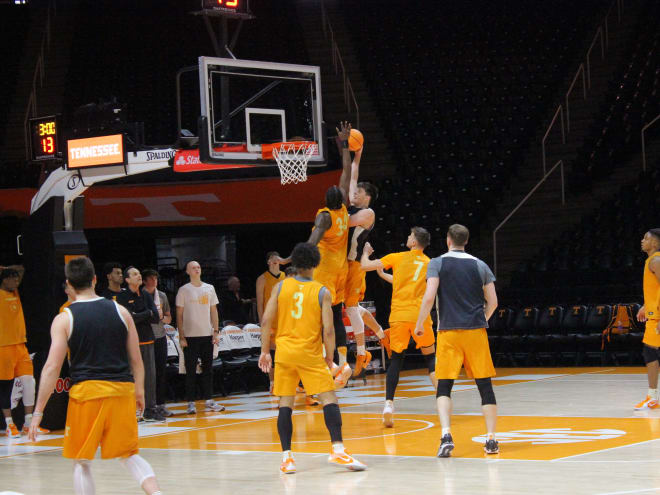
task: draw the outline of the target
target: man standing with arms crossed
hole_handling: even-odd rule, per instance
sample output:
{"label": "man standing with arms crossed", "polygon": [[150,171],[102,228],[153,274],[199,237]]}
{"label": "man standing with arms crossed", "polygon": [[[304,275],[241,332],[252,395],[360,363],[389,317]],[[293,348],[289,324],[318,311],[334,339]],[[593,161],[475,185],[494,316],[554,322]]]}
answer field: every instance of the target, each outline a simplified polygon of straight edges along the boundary
{"label": "man standing with arms crossed", "polygon": [[499,453],[498,443],[495,439],[497,408],[491,379],[496,373],[492,362],[486,330],[487,322],[497,307],[497,298],[494,285],[495,277],[487,265],[482,261],[466,253],[465,248],[469,238],[469,231],[464,225],[454,224],[448,228],[447,239],[448,252],[430,261],[427,271],[427,284],[415,329],[417,336],[424,332],[423,325],[437,296],[438,327],[435,372],[437,382],[437,408],[442,430],[441,444],[437,453],[437,457],[449,457],[454,446],[450,429],[452,405],[450,397],[454,381],[459,375],[461,367],[465,366],[468,376],[474,378],[482,400],[482,410],[485,420],[488,434],[484,449],[487,454]]}
{"label": "man standing with arms crossed", "polygon": [[202,392],[206,410],[215,411],[222,411],[226,408],[212,400],[213,386],[213,373],[212,369],[213,351],[213,345],[219,342],[219,319],[217,307],[218,301],[217,295],[213,286],[201,281],[201,265],[195,261],[190,261],[186,266],[186,271],[191,281],[179,289],[176,298],[176,317],[179,336],[179,342],[184,354],[186,373],[185,385],[188,404],[187,414],[196,414],[195,400],[196,396],[196,372],[198,360],[201,359],[202,375]]}
{"label": "man standing with arms crossed", "polygon": [[161,495],[153,470],[147,461],[138,455],[138,437],[134,411],[144,409],[144,370],[138,344],[138,335],[131,316],[127,309],[110,300],[97,296],[94,290],[96,279],[92,262],[86,256],[70,261],[65,268],[66,283],[75,294],[75,301],[54,319],[51,328],[51,346],[41,376],[38,398],[29,432],[30,441],[36,441],[40,422],[45,407],[58,379],[63,362],[69,350],[70,372],[73,385],[70,391],[63,450],[63,456],[74,460],[74,492],[78,495],[95,495],[95,486],[91,470],[91,463],[99,446],[102,459],[119,458],[120,462],[134,477],[147,495]]}

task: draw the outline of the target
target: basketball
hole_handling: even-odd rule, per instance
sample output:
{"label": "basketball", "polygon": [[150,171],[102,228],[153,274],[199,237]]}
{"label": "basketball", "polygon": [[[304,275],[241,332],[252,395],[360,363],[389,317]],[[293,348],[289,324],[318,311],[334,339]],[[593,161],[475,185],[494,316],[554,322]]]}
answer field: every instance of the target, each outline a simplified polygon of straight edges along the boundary
{"label": "basketball", "polygon": [[363,146],[364,140],[364,136],[359,130],[355,129],[351,129],[349,139],[348,138],[349,146],[349,151],[355,152],[361,150]]}

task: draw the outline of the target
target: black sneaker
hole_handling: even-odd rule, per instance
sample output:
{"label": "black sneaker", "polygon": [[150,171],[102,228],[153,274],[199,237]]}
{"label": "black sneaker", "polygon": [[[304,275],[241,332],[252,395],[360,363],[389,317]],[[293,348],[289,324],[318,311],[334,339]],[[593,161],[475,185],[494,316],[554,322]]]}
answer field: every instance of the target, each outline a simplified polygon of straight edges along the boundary
{"label": "black sneaker", "polygon": [[173,416],[173,412],[168,409],[165,405],[157,405],[156,408],[157,412],[161,414],[161,415],[165,417],[169,417]]}
{"label": "black sneaker", "polygon": [[145,422],[165,422],[165,417],[163,416],[154,408],[155,409],[149,409],[145,410],[143,417]]}
{"label": "black sneaker", "polygon": [[486,454],[495,454],[499,453],[499,446],[498,442],[494,439],[488,439],[485,444],[484,446],[484,450]]}
{"label": "black sneaker", "polygon": [[442,437],[440,446],[437,453],[437,457],[450,457],[451,452],[454,448],[453,437],[448,433]]}

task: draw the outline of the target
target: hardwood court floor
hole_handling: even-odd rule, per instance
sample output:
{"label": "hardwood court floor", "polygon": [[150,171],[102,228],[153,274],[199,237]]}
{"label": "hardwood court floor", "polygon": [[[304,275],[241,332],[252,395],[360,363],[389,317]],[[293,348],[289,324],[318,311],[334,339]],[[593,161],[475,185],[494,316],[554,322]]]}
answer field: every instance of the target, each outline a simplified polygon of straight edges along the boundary
{"label": "hardwood court floor", "polygon": [[[202,412],[195,417],[177,415],[164,424],[140,426],[140,453],[152,463],[165,494],[204,494],[208,493],[356,495],[393,493],[500,494],[578,494],[611,495],[660,493],[660,410],[635,414],[632,408],[646,392],[646,377],[644,368],[547,368],[524,369],[502,368],[494,381],[500,416],[497,429],[501,452],[495,456],[484,456],[483,447],[484,422],[480,414],[480,398],[472,381],[457,379],[453,394],[455,415],[452,427],[456,448],[451,459],[435,458],[441,430],[435,412],[434,392],[422,370],[402,373],[395,402],[395,428],[383,429],[381,417],[384,392],[384,374],[369,378],[366,386],[359,382],[339,393],[347,449],[370,467],[362,474],[343,471],[325,463],[330,443],[320,407],[306,407],[301,394],[294,415],[293,445],[298,471],[296,475],[279,476],[280,450],[276,426],[277,404],[266,392],[218,398],[228,409],[222,413]],[[26,494],[72,494],[71,463],[61,457],[61,432],[56,432],[33,444],[0,438],[0,489]],[[133,479],[114,461],[94,462],[94,471],[98,494],[141,494]],[[172,407],[183,412],[183,403]]]}

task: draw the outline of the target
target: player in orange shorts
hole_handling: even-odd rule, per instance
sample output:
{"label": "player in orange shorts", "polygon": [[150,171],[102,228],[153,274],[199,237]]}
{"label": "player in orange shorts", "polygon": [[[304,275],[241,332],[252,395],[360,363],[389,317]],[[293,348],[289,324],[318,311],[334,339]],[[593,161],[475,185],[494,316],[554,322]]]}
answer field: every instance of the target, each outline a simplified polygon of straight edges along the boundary
{"label": "player in orange shorts", "polygon": [[[326,207],[318,210],[315,218],[313,230],[307,242],[318,246],[321,256],[321,261],[314,271],[313,279],[319,282],[330,291],[332,298],[332,309],[339,366],[335,366],[333,370],[338,388],[342,388],[353,373],[346,360],[347,354],[346,331],[343,321],[342,306],[344,299],[344,289],[348,269],[347,256],[348,230],[351,225],[347,209],[348,199],[348,189],[351,171],[351,158],[348,146],[348,141],[351,127],[350,123],[341,122],[337,138],[337,142],[342,160],[342,172],[338,186],[332,186],[326,191],[325,198]],[[283,265],[292,261],[290,257],[277,260]]]}
{"label": "player in orange shorts", "polygon": [[[277,332],[275,362],[275,379],[274,394],[280,397],[277,426],[284,456],[279,471],[284,474],[294,473],[296,469],[291,450],[291,442],[293,429],[292,414],[297,385],[301,379],[307,394],[317,394],[322,404],[325,423],[331,437],[332,449],[328,462],[353,470],[363,470],[367,467],[344,451],[342,436],[342,420],[335,392],[335,384],[329,368],[334,352],[334,335],[331,294],[321,283],[312,280],[312,275],[321,258],[319,250],[315,245],[308,243],[298,243],[291,254],[292,261],[298,272],[294,277],[286,279],[275,286],[266,307],[262,329],[262,344],[258,367],[267,374],[272,369],[272,359],[270,353],[271,329],[272,322],[277,318]],[[325,346],[325,359],[323,354]]]}
{"label": "player in orange shorts", "polygon": [[643,339],[643,355],[647,369],[649,389],[646,398],[635,406],[635,410],[655,409],[659,407],[658,400],[658,376],[660,352],[660,227],[647,231],[641,242],[641,248],[647,255],[643,273],[643,282],[644,304],[638,312],[637,317],[638,321],[645,322],[645,331]]}
{"label": "player in orange shorts", "polygon": [[75,295],[75,301],[54,319],[51,328],[51,344],[47,360],[42,371],[38,398],[29,432],[30,441],[36,441],[40,422],[44,409],[53,390],[63,362],[69,351],[70,374],[73,385],[70,391],[62,456],[73,459],[74,493],[87,495],[96,493],[91,470],[91,462],[100,444],[102,459],[117,458],[139,483],[145,493],[152,495],[162,495],[150,463],[138,455],[138,439],[135,412],[144,410],[144,371],[135,325],[129,311],[113,301],[97,296],[94,289],[96,282],[93,264],[86,256],[69,261],[65,268],[66,283]]}
{"label": "player in orange shorts", "polygon": [[385,404],[383,412],[383,422],[386,427],[392,427],[394,410],[393,399],[409,342],[412,337],[426,359],[430,379],[435,388],[435,377],[434,373],[435,357],[434,336],[430,316],[424,321],[424,333],[418,336],[413,333],[418,312],[426,286],[426,272],[429,259],[423,252],[430,243],[430,235],[426,229],[419,227],[413,227],[406,244],[410,251],[390,254],[380,259],[370,260],[369,256],[374,252],[369,242],[365,244],[361,261],[362,268],[366,271],[392,268],[393,274],[393,290],[390,316],[389,343],[391,358],[387,371]]}
{"label": "player in orange shorts", "polygon": [[[26,347],[26,328],[22,306],[18,290],[22,277],[23,268],[20,266],[0,267],[0,403],[7,426],[6,433],[9,438],[19,438],[21,433],[13,422],[11,414],[11,397],[15,379],[20,380],[23,390],[22,398],[25,409],[25,421],[23,429],[26,433],[31,423],[35,397],[35,383],[33,375],[33,364]],[[42,434],[49,430],[41,429]]]}
{"label": "player in orange shorts", "polygon": [[435,373],[437,380],[437,407],[442,429],[441,442],[437,457],[449,457],[454,447],[450,426],[452,406],[450,396],[454,381],[464,366],[469,377],[474,377],[482,400],[482,410],[485,420],[488,434],[484,449],[487,454],[499,453],[498,443],[495,439],[497,408],[491,378],[495,375],[486,332],[487,322],[497,307],[497,298],[494,285],[495,278],[486,263],[466,253],[465,249],[469,236],[468,228],[456,223],[450,226],[447,235],[448,252],[430,261],[426,275],[427,283],[415,329],[417,336],[425,332],[424,323],[428,317],[433,304],[437,299],[438,325]]}

